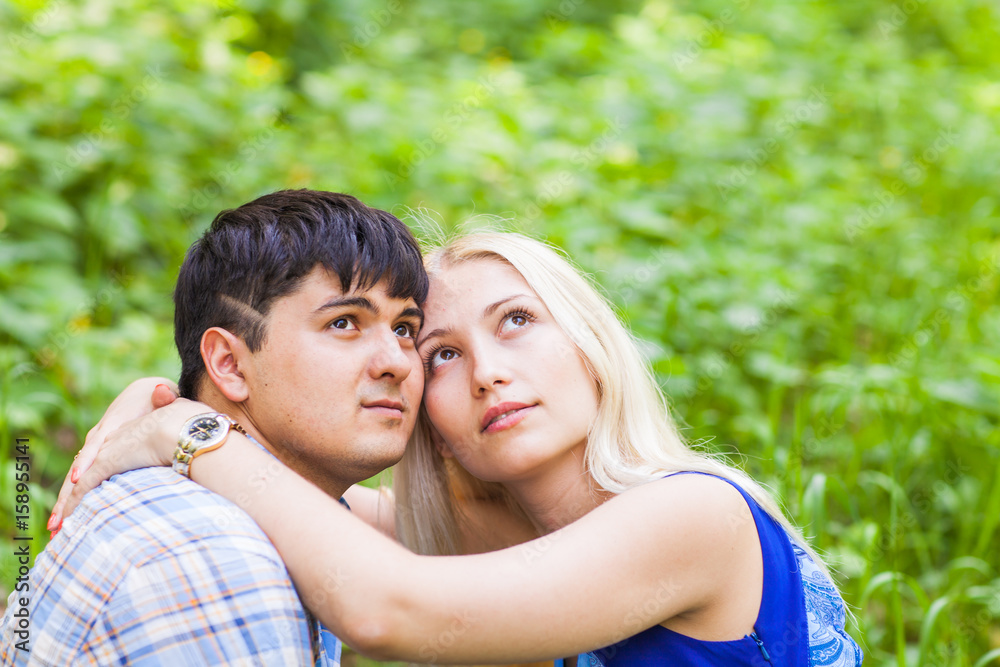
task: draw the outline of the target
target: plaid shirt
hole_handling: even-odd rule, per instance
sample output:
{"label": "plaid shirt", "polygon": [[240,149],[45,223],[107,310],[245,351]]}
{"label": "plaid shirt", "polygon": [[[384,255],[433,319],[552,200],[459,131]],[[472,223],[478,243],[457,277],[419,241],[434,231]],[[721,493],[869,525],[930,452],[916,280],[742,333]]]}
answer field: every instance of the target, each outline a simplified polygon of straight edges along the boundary
{"label": "plaid shirt", "polygon": [[[12,593],[0,629],[0,663],[4,665],[76,665],[80,664],[165,666],[190,665],[311,665],[339,667],[340,643],[305,612],[278,552],[249,516],[232,503],[166,468],[148,468],[117,475],[87,495],[48,549],[39,554],[30,575],[30,592]],[[29,597],[30,632],[29,653],[16,648],[18,597]]]}

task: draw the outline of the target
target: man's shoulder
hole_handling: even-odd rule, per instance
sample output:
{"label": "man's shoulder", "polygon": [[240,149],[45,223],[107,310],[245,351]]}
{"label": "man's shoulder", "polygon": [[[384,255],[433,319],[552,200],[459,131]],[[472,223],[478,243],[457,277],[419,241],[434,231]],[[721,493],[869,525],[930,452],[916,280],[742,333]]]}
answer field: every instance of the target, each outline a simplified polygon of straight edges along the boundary
{"label": "man's shoulder", "polygon": [[280,564],[280,557],[266,536],[249,515],[235,504],[165,467],[141,469],[114,476],[86,495],[77,510],[65,520],[64,531],[69,541],[96,541],[136,567],[168,552],[186,551],[194,546],[229,548],[271,558]]}
{"label": "man's shoulder", "polygon": [[[238,506],[166,468],[150,468],[117,475],[86,495],[54,541],[38,557],[30,576],[33,592],[30,603],[34,657],[46,664],[69,664],[84,655],[149,655],[151,664],[210,664],[206,657],[225,643],[228,657],[263,654],[273,657],[275,664],[301,664],[308,659],[310,644],[307,617],[282,560],[259,527]],[[12,650],[11,608],[0,626],[0,656]],[[210,627],[204,625],[204,618],[214,619]]]}

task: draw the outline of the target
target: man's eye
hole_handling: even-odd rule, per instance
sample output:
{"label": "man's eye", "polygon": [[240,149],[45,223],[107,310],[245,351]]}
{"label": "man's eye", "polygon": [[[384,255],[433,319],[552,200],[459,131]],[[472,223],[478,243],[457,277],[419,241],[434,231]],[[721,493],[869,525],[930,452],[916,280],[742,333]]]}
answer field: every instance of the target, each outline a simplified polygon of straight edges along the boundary
{"label": "man's eye", "polygon": [[345,330],[352,330],[357,328],[354,322],[348,318],[339,318],[330,323],[330,328],[335,328]]}
{"label": "man's eye", "polygon": [[394,328],[394,332],[397,336],[407,338],[414,338],[414,327],[407,323],[400,323]]}

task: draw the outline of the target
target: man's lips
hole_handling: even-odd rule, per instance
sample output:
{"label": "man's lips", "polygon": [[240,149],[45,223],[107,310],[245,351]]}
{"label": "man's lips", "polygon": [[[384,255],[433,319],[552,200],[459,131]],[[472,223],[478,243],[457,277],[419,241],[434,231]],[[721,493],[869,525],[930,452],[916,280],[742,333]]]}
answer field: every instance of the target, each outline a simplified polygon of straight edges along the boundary
{"label": "man's lips", "polygon": [[373,411],[384,416],[396,418],[401,418],[404,408],[401,402],[388,399],[374,401],[369,403],[361,404],[363,408]]}
{"label": "man's lips", "polygon": [[510,428],[520,422],[535,405],[513,402],[503,402],[487,410],[481,422],[481,428],[483,432],[493,433]]}

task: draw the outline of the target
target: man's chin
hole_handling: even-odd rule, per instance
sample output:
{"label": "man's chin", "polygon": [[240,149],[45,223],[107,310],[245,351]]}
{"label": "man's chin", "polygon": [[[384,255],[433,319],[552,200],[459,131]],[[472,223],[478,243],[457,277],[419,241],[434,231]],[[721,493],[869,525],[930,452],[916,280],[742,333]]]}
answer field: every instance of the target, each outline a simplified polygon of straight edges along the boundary
{"label": "man's chin", "polygon": [[399,462],[405,450],[406,442],[377,443],[379,445],[361,449],[352,459],[352,467],[357,470],[359,475],[364,475],[358,481],[372,477],[393,466]]}

